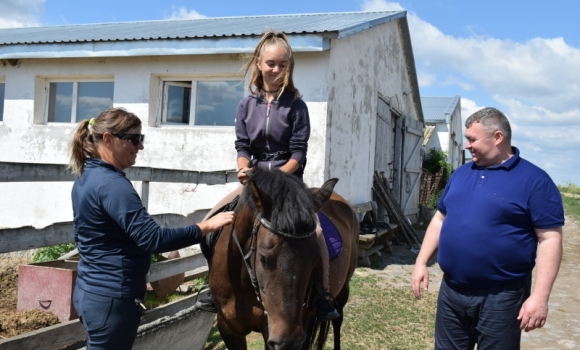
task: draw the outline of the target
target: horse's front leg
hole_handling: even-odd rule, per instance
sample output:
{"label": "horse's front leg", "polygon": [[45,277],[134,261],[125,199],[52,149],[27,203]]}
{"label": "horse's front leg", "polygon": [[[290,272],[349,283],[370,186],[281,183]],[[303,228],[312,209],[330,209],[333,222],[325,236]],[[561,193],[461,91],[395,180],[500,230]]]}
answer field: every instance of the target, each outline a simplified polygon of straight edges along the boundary
{"label": "horse's front leg", "polygon": [[341,327],[343,320],[343,314],[341,309],[339,312],[340,313],[340,317],[336,318],[337,319],[332,320],[333,331],[334,339],[334,350],[340,350],[341,348],[341,344],[340,346],[341,341],[340,336]]}
{"label": "horse's front leg", "polygon": [[247,350],[246,335],[234,331],[222,315],[218,311],[217,318],[217,322],[219,331],[222,338],[228,350]]}

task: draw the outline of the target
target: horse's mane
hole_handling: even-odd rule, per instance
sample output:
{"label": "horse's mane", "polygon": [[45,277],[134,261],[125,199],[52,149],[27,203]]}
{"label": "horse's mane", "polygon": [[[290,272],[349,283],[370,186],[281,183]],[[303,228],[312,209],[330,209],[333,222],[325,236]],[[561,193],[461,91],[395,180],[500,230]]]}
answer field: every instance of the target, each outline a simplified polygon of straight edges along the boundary
{"label": "horse's mane", "polygon": [[[283,172],[279,170],[274,170],[270,171],[255,169],[250,181],[253,181],[256,187],[264,193],[269,196],[272,201],[271,215],[268,219],[276,231],[280,231],[293,236],[298,236],[302,235],[306,232],[312,232],[316,226],[316,221],[315,214],[320,205],[319,201],[298,177]],[[255,209],[256,207],[252,197],[248,185],[241,194],[242,203],[246,203]],[[269,209],[265,207],[265,212]]]}

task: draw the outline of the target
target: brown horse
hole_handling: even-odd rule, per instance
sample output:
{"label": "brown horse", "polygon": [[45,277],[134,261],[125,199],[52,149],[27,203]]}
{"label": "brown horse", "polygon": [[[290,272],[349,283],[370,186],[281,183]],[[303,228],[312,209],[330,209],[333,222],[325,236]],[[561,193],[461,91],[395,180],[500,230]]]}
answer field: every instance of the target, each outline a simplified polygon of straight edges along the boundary
{"label": "brown horse", "polygon": [[343,250],[330,264],[330,292],[335,295],[336,307],[341,316],[332,321],[334,332],[334,349],[340,349],[340,329],[343,318],[343,309],[349,297],[349,282],[356,265],[359,229],[357,217],[347,201],[332,191],[338,179],[329,180],[319,189],[309,189],[297,178],[279,171],[260,171],[256,170],[241,194],[235,210],[236,218],[233,226],[226,227],[218,237],[210,264],[209,286],[218,311],[217,318],[219,331],[228,349],[246,349],[246,335],[253,331],[262,333],[266,349],[322,349],[329,330],[329,322],[317,322],[313,305],[321,275],[320,252],[315,233],[316,225],[316,213],[319,209],[336,227],[342,239]]}

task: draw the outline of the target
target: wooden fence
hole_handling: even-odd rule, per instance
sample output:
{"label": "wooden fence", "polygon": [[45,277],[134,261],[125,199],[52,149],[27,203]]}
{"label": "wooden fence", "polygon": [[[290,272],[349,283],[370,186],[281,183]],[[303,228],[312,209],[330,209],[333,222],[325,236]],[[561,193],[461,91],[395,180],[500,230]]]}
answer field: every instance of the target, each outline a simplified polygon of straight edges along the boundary
{"label": "wooden fence", "polygon": [[[208,172],[174,170],[143,167],[132,167],[125,170],[128,180],[141,181],[141,198],[145,207],[149,205],[149,182],[208,184],[208,185],[225,184],[238,181],[235,170]],[[31,226],[8,229],[0,229],[0,253],[5,253],[33,249],[60,244],[74,242],[73,222],[60,222],[38,230]],[[3,350],[22,349],[51,350],[84,340],[85,332],[78,319],[69,321],[11,338],[0,340],[0,346]],[[65,165],[53,164],[36,164],[0,162],[0,182],[39,182],[74,181],[75,176],[68,171]],[[147,282],[157,281],[184,272],[192,278],[205,275],[208,267],[204,258],[200,253],[152,264],[147,276]],[[191,307],[194,302],[193,295],[170,304],[147,311],[142,319],[141,325]],[[198,211],[192,215],[184,216],[177,214],[152,215],[153,219],[162,227],[181,227],[201,221],[207,211]]]}

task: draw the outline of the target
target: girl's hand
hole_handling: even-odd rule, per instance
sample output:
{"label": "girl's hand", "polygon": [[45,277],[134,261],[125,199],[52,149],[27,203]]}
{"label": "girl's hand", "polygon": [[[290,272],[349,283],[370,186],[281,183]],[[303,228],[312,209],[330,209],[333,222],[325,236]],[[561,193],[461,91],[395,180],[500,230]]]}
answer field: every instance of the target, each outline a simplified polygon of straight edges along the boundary
{"label": "girl's hand", "polygon": [[250,171],[252,169],[248,167],[243,167],[241,168],[240,168],[237,175],[238,179],[242,185],[244,185],[249,181],[249,177],[246,173],[246,171]]}

